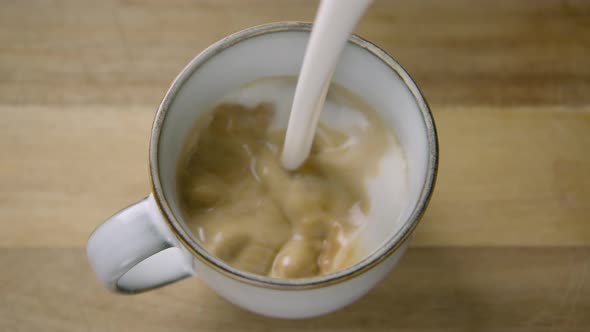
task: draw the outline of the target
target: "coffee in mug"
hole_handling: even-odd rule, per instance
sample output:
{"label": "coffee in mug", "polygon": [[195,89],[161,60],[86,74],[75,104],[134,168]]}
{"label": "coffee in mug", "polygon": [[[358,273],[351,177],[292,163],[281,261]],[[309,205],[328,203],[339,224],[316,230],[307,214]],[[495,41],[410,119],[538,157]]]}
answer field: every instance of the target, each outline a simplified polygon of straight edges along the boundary
{"label": "coffee in mug", "polygon": [[[329,274],[348,267],[366,255],[359,240],[368,220],[370,205],[367,195],[365,182],[376,175],[381,167],[390,167],[389,185],[397,190],[394,198],[401,207],[406,199],[406,166],[404,154],[393,131],[385,126],[376,111],[361,98],[335,83],[330,89],[309,158],[297,171],[289,172],[281,167],[279,155],[284,142],[286,121],[296,86],[296,77],[260,78],[223,97],[210,111],[198,118],[184,144],[177,171],[177,188],[180,205],[185,221],[193,233],[213,255],[240,270],[276,278],[307,278]],[[390,218],[397,218],[401,211],[391,213]]]}
{"label": "coffee in mug", "polygon": [[[111,291],[127,294],[150,290],[191,276],[197,277],[230,302],[262,315],[284,318],[305,318],[325,314],[351,303],[374,287],[397,263],[409,245],[413,233],[427,206],[433,190],[437,172],[438,148],[435,126],[427,104],[409,74],[387,53],[360,37],[351,36],[334,71],[332,90],[324,110],[312,158],[295,173],[284,172],[277,162],[294,86],[292,78],[299,73],[312,26],[304,23],[280,22],[246,29],[220,40],[199,54],[182,70],[165,95],[155,115],[149,145],[149,171],[152,189],[146,197],[113,215],[96,228],[87,242],[87,255],[97,278]],[[299,261],[292,268],[287,261]]]}

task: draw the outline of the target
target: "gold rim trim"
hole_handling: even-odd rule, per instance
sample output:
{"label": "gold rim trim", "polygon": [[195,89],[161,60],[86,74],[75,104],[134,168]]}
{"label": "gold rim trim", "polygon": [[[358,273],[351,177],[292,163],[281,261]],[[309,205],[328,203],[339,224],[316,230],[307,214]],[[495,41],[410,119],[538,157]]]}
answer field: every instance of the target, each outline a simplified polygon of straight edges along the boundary
{"label": "gold rim trim", "polygon": [[176,219],[162,190],[159,174],[158,155],[159,138],[168,108],[187,79],[202,65],[215,55],[232,46],[260,35],[284,32],[311,32],[311,24],[300,22],[278,22],[253,27],[235,33],[213,44],[197,55],[177,76],[163,98],[156,113],[152,128],[149,149],[149,165],[152,191],[157,205],[177,239],[200,261],[224,275],[240,282],[260,287],[287,290],[311,289],[336,284],[353,278],[371,269],[386,259],[400,248],[413,232],[420,221],[430,200],[435,186],[438,169],[438,137],[434,121],[428,105],[416,84],[405,70],[395,60],[379,47],[356,35],[351,36],[349,43],[362,48],[379,59],[401,78],[416,100],[426,128],[429,151],[428,159],[427,176],[418,201],[411,214],[398,232],[385,243],[359,262],[341,271],[324,276],[305,279],[277,279],[240,271],[224,263],[208,253]]}

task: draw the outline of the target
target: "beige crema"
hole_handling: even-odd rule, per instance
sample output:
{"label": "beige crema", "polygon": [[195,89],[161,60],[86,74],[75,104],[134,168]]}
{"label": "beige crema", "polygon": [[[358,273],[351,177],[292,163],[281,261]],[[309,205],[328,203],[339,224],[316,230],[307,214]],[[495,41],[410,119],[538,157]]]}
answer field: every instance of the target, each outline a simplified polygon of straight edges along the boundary
{"label": "beige crema", "polygon": [[[278,114],[276,104],[264,101],[244,104],[224,100],[197,120],[185,143],[178,165],[177,180],[178,196],[183,217],[196,238],[213,254],[235,268],[256,274],[279,278],[307,278],[331,273],[350,266],[364,255],[358,244],[358,236],[367,222],[366,217],[369,206],[365,184],[366,179],[376,174],[380,158],[390,146],[397,144],[393,133],[383,125],[375,111],[362,100],[341,87],[336,86],[331,88],[327,101],[333,106],[345,108],[360,120],[354,121],[344,131],[321,121],[315,137],[311,153],[304,165],[294,172],[285,171],[280,165],[280,152],[286,131],[276,126],[277,118],[286,114]],[[292,97],[296,81],[292,79],[280,78],[275,85],[289,91],[281,93]]]}

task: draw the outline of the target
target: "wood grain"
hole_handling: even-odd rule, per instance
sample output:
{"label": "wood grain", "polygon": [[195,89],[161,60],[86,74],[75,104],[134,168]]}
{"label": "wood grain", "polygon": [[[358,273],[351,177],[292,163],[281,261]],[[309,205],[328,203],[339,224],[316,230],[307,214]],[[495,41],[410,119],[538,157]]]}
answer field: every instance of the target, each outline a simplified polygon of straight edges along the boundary
{"label": "wood grain", "polygon": [[91,230],[107,216],[148,193],[147,146],[152,119],[160,98],[181,68],[205,47],[228,34],[253,25],[286,20],[312,21],[317,0],[101,0],[3,0],[0,15],[0,191],[0,331],[195,331],[273,330],[362,331],[590,331],[590,290],[588,286],[590,259],[590,44],[590,1],[578,0],[469,1],[461,0],[376,1],[355,31],[388,51],[410,72],[430,102],[439,130],[441,151],[439,180],[431,205],[417,231],[413,246],[393,273],[366,297],[337,313],[306,321],[279,321],[253,315],[223,301],[196,278],[137,296],[116,296],[103,289],[92,275],[82,248]]}
{"label": "wood grain", "polygon": [[505,109],[471,107],[442,109],[435,116],[439,130],[440,142],[440,174],[432,203],[416,236],[416,244],[437,245],[510,245],[517,246],[586,245],[590,243],[590,177],[587,173],[590,168],[590,108],[515,108]]}
{"label": "wood grain", "polygon": [[[226,35],[250,26],[276,21],[293,20],[312,21],[317,1],[264,0],[134,1],[24,0],[4,2],[0,14],[0,102],[8,104],[72,104],[107,103],[156,105],[173,78],[188,61],[208,45]],[[582,0],[574,1],[534,0],[518,1],[504,0],[491,2],[462,0],[440,2],[435,0],[403,1],[376,1],[356,31],[382,47],[402,63],[418,82],[433,105],[581,105],[590,102],[590,68],[587,55],[590,50],[590,2]]]}
{"label": "wood grain", "polygon": [[[436,115],[440,140],[441,154],[438,184],[429,209],[416,235],[414,245],[461,246],[528,245],[534,246],[581,245],[590,243],[590,177],[583,172],[590,169],[590,108],[519,108],[509,109],[452,107],[439,109]],[[18,107],[0,107],[0,116],[11,121],[0,122],[0,149],[18,151],[18,158],[6,159],[0,166],[0,219],[18,221],[18,223],[0,223],[0,246],[83,246],[89,234],[96,225],[119,209],[146,195],[149,191],[147,148],[153,110],[145,107]]]}
{"label": "wood grain", "polygon": [[519,249],[491,248],[471,249],[410,249],[394,272],[375,289],[362,299],[339,312],[315,319],[300,321],[290,321],[269,319],[246,312],[225,301],[196,279],[191,279],[154,291],[134,296],[124,296],[107,293],[96,281],[88,266],[83,251],[79,249],[0,249],[0,264],[4,267],[11,266],[0,274],[0,292],[4,295],[0,305],[0,321],[4,331],[121,331],[125,330],[150,331],[300,331],[305,330],[328,331],[505,331],[511,332],[530,331],[586,331],[590,330],[589,297],[590,248]]}

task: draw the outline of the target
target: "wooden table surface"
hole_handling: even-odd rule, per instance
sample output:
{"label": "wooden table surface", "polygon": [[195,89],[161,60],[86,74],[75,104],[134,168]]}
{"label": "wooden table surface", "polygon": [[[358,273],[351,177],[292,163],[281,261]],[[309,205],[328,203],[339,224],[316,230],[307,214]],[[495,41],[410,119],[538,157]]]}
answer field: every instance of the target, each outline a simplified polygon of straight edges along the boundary
{"label": "wooden table surface", "polygon": [[412,246],[395,271],[364,298],[337,313],[306,321],[282,321],[256,316],[225,302],[196,278],[136,296],[113,295],[102,288],[91,273],[83,247],[93,228],[116,210],[148,194],[147,152],[149,130],[158,102],[177,73],[197,53],[221,37],[250,26],[280,20],[313,20],[316,1],[260,0],[145,0],[4,0],[0,12],[0,208],[0,331],[231,331],[235,330],[402,331],[590,331],[590,1],[543,0],[499,1],[377,1],[356,31],[387,50],[410,72],[430,102],[440,134],[440,170],[437,189]]}

